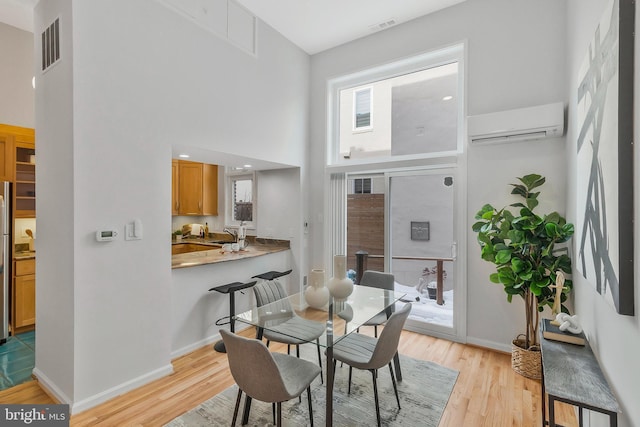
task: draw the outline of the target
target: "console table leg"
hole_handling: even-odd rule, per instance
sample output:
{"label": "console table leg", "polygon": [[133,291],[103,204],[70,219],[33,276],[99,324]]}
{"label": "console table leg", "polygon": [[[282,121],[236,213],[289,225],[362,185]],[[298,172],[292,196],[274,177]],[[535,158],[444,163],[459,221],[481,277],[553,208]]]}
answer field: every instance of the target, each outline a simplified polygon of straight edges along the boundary
{"label": "console table leg", "polygon": [[542,420],[542,427],[546,427],[546,396],[544,377],[544,369],[542,369],[541,376],[541,398]]}
{"label": "console table leg", "polygon": [[552,427],[556,427],[555,418],[555,401],[553,397],[549,395],[549,426]]}

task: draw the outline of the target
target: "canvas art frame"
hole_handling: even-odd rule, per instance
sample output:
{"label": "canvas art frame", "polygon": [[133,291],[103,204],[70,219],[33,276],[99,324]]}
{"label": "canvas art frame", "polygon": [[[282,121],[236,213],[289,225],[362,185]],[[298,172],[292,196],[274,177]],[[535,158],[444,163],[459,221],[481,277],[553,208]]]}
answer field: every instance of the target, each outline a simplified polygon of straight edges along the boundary
{"label": "canvas art frame", "polygon": [[620,314],[634,315],[634,262],[633,239],[634,232],[633,217],[633,96],[635,4],[633,0],[610,0],[595,31],[579,73],[577,93],[577,204],[576,239],[577,269]]}

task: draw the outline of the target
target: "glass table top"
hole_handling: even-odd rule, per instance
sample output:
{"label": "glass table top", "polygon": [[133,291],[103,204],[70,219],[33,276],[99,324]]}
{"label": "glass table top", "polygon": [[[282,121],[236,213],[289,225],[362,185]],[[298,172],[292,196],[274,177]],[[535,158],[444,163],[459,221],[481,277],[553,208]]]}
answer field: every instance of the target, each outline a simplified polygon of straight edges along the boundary
{"label": "glass table top", "polygon": [[316,309],[308,306],[302,293],[292,295],[287,298],[249,310],[235,316],[235,320],[240,322],[269,330],[287,334],[295,338],[302,338],[295,336],[295,328],[281,328],[285,322],[297,322],[314,321],[326,325],[325,333],[320,338],[320,345],[327,347],[332,346],[345,336],[356,330],[379,313],[386,310],[388,316],[397,301],[404,297],[405,293],[364,286],[355,285],[352,294],[344,300],[338,301],[331,297],[328,306],[322,309]]}

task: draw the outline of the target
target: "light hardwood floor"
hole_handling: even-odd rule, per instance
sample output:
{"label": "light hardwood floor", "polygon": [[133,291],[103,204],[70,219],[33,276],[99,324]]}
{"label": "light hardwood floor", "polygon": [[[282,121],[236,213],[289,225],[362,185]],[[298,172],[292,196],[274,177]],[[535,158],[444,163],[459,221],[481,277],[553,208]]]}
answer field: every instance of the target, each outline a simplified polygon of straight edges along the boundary
{"label": "light hardwood floor", "polygon": [[[429,360],[459,371],[459,376],[440,423],[441,427],[509,426],[518,427],[541,426],[541,389],[539,381],[527,379],[515,373],[511,368],[510,355],[490,350],[462,344],[404,331],[399,346],[399,353],[418,359]],[[174,373],[84,412],[71,416],[71,426],[160,426],[217,394],[233,384],[233,380],[228,370],[226,355],[215,352],[209,345],[173,361]],[[43,392],[35,380],[0,392],[0,403],[53,403],[52,399]],[[575,414],[571,406],[560,404],[556,407],[556,421],[567,427],[578,426]],[[274,351],[287,351],[283,346],[271,345]],[[254,332],[247,330],[241,333],[250,337]]]}

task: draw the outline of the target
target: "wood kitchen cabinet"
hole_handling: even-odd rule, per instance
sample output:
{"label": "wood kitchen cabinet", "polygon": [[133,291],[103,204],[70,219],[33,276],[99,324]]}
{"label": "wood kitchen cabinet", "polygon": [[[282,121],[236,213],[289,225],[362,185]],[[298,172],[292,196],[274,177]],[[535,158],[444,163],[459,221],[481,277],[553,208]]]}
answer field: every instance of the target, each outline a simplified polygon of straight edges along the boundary
{"label": "wood kitchen cabinet", "polygon": [[[218,191],[218,174],[217,165],[206,164],[194,162],[177,160],[172,162],[172,214],[177,215],[218,215],[217,205]],[[177,162],[177,168],[174,168],[174,162]]]}
{"label": "wood kitchen cabinet", "polygon": [[172,215],[179,215],[179,190],[178,192],[179,186],[179,162],[176,160],[172,160]]}
{"label": "wood kitchen cabinet", "polygon": [[15,260],[14,265],[14,276],[11,297],[11,317],[12,333],[14,334],[35,328],[35,258],[21,260]]}
{"label": "wood kitchen cabinet", "polygon": [[0,181],[10,181],[14,184],[12,201],[14,218],[35,218],[36,207],[35,186],[35,133],[34,129],[8,125],[0,124]]}

